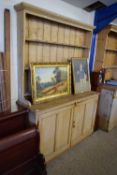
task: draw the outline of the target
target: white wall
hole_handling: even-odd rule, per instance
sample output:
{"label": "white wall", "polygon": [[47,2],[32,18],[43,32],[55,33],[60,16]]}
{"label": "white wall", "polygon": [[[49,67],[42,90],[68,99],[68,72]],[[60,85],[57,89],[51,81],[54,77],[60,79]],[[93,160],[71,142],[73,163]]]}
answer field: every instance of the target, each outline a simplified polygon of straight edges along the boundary
{"label": "white wall", "polygon": [[[15,101],[17,100],[18,96],[18,88],[17,69],[17,30],[17,26],[16,13],[13,7],[16,4],[22,2],[21,0],[0,0],[0,52],[3,51],[4,51],[4,32],[3,25],[4,19],[3,12],[5,8],[6,8],[10,9],[11,15],[11,95],[12,105],[15,106]],[[94,17],[94,13],[89,13],[79,8],[77,8],[62,1],[58,0],[23,0],[26,2],[40,7],[60,14],[66,16],[80,21],[85,23],[93,25]]]}
{"label": "white wall", "polygon": [[117,27],[117,18],[111,22],[111,24],[116,25]]}

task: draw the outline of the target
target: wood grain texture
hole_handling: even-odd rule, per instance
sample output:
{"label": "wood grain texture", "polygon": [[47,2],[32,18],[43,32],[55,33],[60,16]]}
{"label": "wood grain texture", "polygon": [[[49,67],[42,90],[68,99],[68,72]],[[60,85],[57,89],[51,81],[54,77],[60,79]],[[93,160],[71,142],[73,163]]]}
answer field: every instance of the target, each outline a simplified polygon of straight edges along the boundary
{"label": "wood grain texture", "polygon": [[39,122],[39,129],[41,132],[40,140],[41,138],[40,146],[41,152],[43,152],[46,157],[48,157],[52,154],[54,153],[55,149],[55,142],[54,144],[55,135],[56,119],[56,114],[51,114],[53,115],[46,114],[48,115],[44,116],[45,117],[41,119],[40,117]]}
{"label": "wood grain texture", "polygon": [[111,86],[106,85],[101,87],[101,93],[99,102],[98,111],[97,110],[98,114],[98,127],[106,131],[110,131],[111,130],[115,127],[117,126],[117,106],[116,108],[117,102],[117,91],[116,87],[112,86]]}
{"label": "wood grain texture", "polygon": [[63,151],[63,149],[67,150],[65,149],[69,148],[70,144],[70,128],[71,124],[70,126],[71,118],[71,109],[67,108],[69,109],[65,108],[67,109],[60,111],[57,115],[57,119],[56,130],[55,145],[55,150],[58,151],[62,149]]}
{"label": "wood grain texture", "polygon": [[3,111],[10,110],[11,106],[11,95],[10,78],[10,11],[6,9],[5,8],[4,15],[4,53],[0,54],[0,87],[1,85],[0,92],[0,102],[1,106],[0,109],[1,113]]}
{"label": "wood grain texture", "polygon": [[75,106],[74,107],[74,114],[72,124],[72,131],[71,142],[71,146],[75,145],[77,143],[82,140],[82,136],[83,132],[82,134],[83,130],[82,132],[83,128],[83,124],[85,111],[85,103],[83,102],[81,103],[80,103]]}
{"label": "wood grain texture", "polygon": [[89,48],[91,41],[92,31],[93,27],[85,25],[73,20],[68,19],[42,9],[31,6],[25,3],[21,3],[20,5],[16,6],[15,5],[16,12],[17,10],[18,28],[18,53],[19,71],[18,76],[19,74],[19,97],[20,101],[23,101],[23,105],[25,102],[27,106],[32,104],[27,101],[25,101],[26,96],[24,95],[28,93],[28,92],[24,94],[25,83],[26,84],[25,80],[28,80],[28,76],[26,79],[23,78],[29,75],[25,75],[25,69],[29,68],[31,63],[35,62],[40,63],[53,63],[68,62],[72,57],[87,58],[89,57]]}
{"label": "wood grain texture", "polygon": [[23,3],[25,2],[21,3],[16,5],[15,6],[16,11],[22,11],[24,10],[32,12],[30,13],[32,14],[40,17],[45,18],[49,20],[50,20],[60,23],[76,27],[86,29],[84,30],[92,31],[94,28],[95,27],[87,24],[85,24],[83,23],[73,19],[71,19],[67,17],[60,15],[56,13],[51,12],[40,8],[38,7],[36,7],[27,3]]}
{"label": "wood grain texture", "polygon": [[39,141],[39,133],[35,125],[30,123],[28,119],[28,110],[20,108],[17,112],[8,112],[0,113],[0,158],[1,156],[0,163],[0,174],[6,174],[11,175],[16,174],[18,175],[23,174],[21,175],[29,174],[33,174],[46,175],[45,159],[44,158],[42,154],[40,154]]}
{"label": "wood grain texture", "polygon": [[55,100],[57,101],[52,101],[47,103],[38,105],[39,107],[36,114],[37,121],[39,122],[40,137],[41,149],[42,153],[45,155],[46,161],[48,161],[55,157],[72,146],[76,144],[88,136],[93,132],[94,128],[96,113],[98,96],[96,93],[91,95],[91,96],[87,94],[83,99],[78,97],[78,96],[73,100],[68,97],[65,99],[58,99],[61,101]]}
{"label": "wood grain texture", "polygon": [[[109,25],[101,31],[98,35],[97,42],[96,56],[95,60],[94,69],[95,71],[99,71],[101,68],[114,66],[117,65],[116,54],[117,56],[117,30],[116,32],[117,28],[113,25]],[[107,76],[108,78],[109,74],[109,72]],[[111,74],[110,72],[110,76],[111,78]]]}

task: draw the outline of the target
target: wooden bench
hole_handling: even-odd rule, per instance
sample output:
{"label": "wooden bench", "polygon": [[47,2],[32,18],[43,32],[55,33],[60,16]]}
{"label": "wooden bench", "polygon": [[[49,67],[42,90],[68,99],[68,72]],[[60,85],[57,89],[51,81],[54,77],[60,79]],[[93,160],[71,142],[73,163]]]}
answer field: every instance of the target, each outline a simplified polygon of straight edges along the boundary
{"label": "wooden bench", "polygon": [[45,160],[39,149],[39,133],[36,127],[37,126],[35,126],[28,122],[28,113],[27,109],[22,111],[8,114],[0,114],[0,175],[47,175],[46,171]]}

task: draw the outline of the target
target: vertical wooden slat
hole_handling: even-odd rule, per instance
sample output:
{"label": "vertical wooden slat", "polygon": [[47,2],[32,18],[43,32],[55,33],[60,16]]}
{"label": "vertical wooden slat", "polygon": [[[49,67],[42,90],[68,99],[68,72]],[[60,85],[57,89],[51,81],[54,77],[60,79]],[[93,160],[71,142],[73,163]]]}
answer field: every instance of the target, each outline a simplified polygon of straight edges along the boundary
{"label": "vertical wooden slat", "polygon": [[5,111],[10,110],[11,106],[11,94],[10,90],[11,92],[10,85],[10,11],[6,9],[5,8],[4,15],[4,34],[5,32],[4,41],[4,46],[5,50],[3,54],[1,52],[0,55],[0,112],[4,112]]}
{"label": "vertical wooden slat", "polygon": [[8,106],[9,108],[8,103],[9,102],[7,97],[6,88],[7,81],[5,79],[5,75],[7,71],[7,70],[4,69],[4,58],[3,53],[0,53],[0,112],[2,112],[8,110]]}
{"label": "vertical wooden slat", "polygon": [[5,9],[4,14],[4,25],[5,41],[5,45],[4,49],[5,47],[4,60],[4,69],[7,71],[4,71],[4,79],[6,83],[5,84],[5,89],[6,99],[5,97],[6,103],[5,102],[6,108],[6,110],[10,110],[11,106],[11,95],[10,80],[11,80],[10,77],[10,11],[7,9]]}

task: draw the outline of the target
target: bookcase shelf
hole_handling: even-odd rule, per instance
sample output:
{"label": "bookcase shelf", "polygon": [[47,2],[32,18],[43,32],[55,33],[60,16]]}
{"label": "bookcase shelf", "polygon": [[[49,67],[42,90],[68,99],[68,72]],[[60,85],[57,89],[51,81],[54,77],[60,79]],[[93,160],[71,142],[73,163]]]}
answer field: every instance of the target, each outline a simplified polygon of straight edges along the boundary
{"label": "bookcase shelf", "polygon": [[104,49],[108,52],[117,52],[117,49],[109,48]]}
{"label": "bookcase shelf", "polygon": [[97,43],[96,56],[95,60],[94,69],[95,71],[99,71],[101,68],[106,67],[112,67],[116,65],[117,65],[117,26],[111,25],[109,25],[103,29],[98,35]]}
{"label": "bookcase shelf", "polygon": [[55,42],[47,41],[40,40],[30,39],[26,39],[26,42],[29,42],[40,43],[44,44],[57,45],[69,47],[72,47],[85,49],[89,49],[90,47],[86,45],[78,45],[68,44]]}

